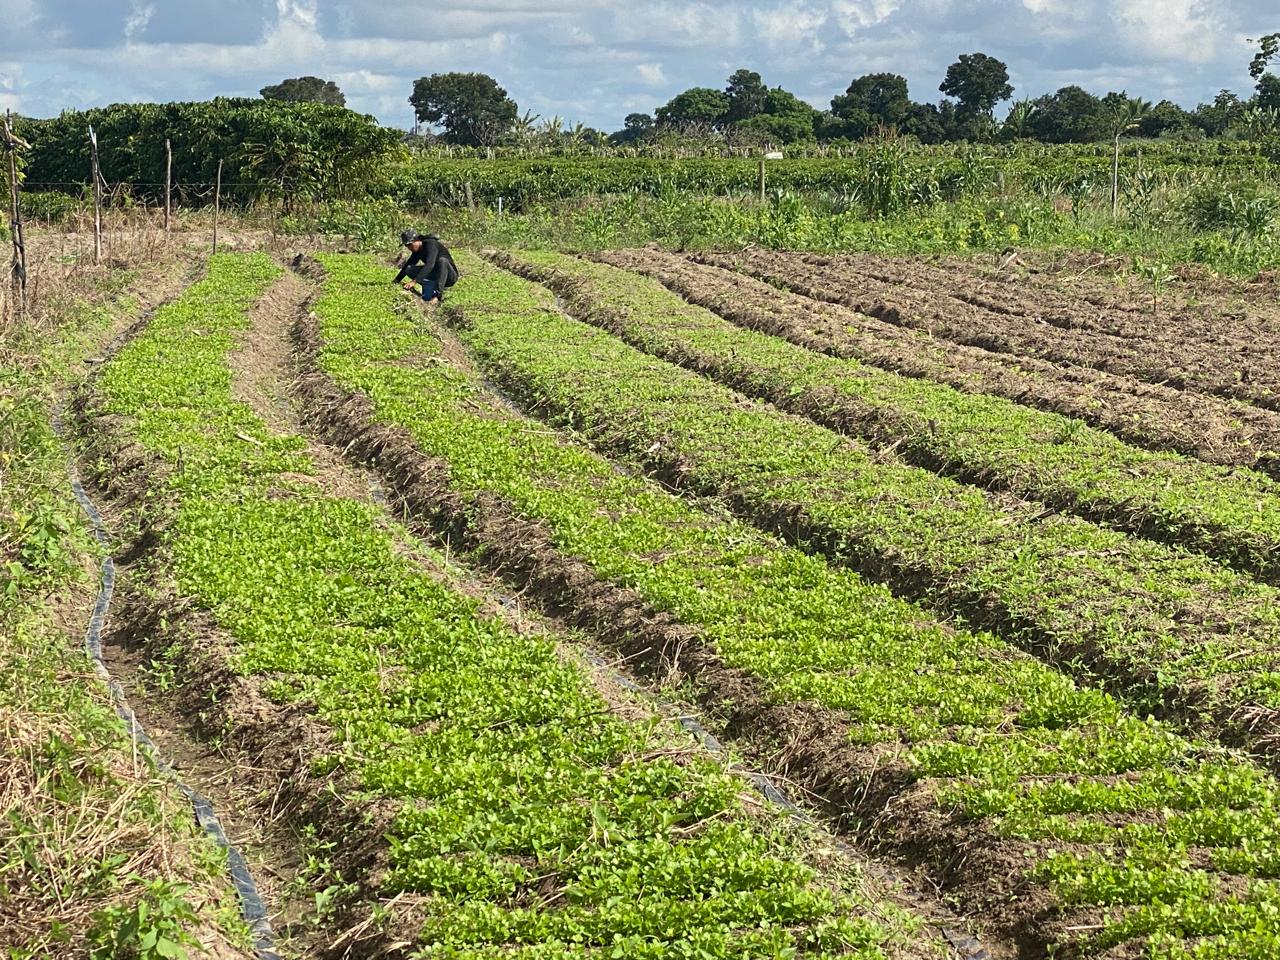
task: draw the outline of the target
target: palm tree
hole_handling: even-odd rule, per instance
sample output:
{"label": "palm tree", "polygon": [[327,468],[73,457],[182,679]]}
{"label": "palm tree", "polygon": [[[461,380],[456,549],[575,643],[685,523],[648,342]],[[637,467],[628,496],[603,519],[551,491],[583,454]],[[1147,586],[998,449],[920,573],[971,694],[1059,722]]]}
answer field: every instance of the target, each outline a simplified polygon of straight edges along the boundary
{"label": "palm tree", "polygon": [[1031,118],[1035,114],[1037,109],[1033,102],[1030,98],[1024,98],[1015,102],[1004,122],[1004,131],[1014,139],[1019,140],[1026,136],[1028,124]]}
{"label": "palm tree", "polygon": [[1109,131],[1113,137],[1114,145],[1111,198],[1113,219],[1118,218],[1119,195],[1119,172],[1120,140],[1125,134],[1138,127],[1143,119],[1151,112],[1152,102],[1139,98],[1129,98],[1123,92],[1115,98],[1104,116]]}

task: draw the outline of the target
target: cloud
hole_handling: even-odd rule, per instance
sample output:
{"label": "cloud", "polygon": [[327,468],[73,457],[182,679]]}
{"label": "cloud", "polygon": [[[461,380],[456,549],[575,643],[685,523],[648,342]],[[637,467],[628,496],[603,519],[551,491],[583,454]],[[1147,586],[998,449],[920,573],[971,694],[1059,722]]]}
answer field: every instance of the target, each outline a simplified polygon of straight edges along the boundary
{"label": "cloud", "polygon": [[847,35],[852,36],[866,29],[882,23],[894,14],[901,7],[902,0],[836,0],[831,5],[834,18]]}
{"label": "cloud", "polygon": [[475,0],[443,11],[373,0],[223,0],[215,5],[182,0],[0,0],[0,74],[10,78],[0,95],[36,115],[54,115],[62,109],[125,100],[247,95],[288,76],[311,74],[336,79],[353,107],[402,126],[408,122],[407,96],[416,77],[452,69],[493,74],[524,109],[616,130],[627,112],[647,111],[687,86],[722,87],[732,70],[745,66],[813,103],[826,103],[860,73],[891,71],[906,76],[916,99],[934,99],[946,67],[961,52],[983,51],[1008,62],[1019,95],[1035,96],[1075,82],[1098,93],[1120,88],[1151,99],[1168,97],[1191,107],[1225,87],[1246,95],[1251,87],[1246,68],[1252,50],[1243,38],[1257,35],[1275,17],[1274,0],[780,0],[655,0],[644,8],[623,0]]}
{"label": "cloud", "polygon": [[1179,60],[1201,63],[1211,61],[1216,53],[1216,39],[1220,32],[1213,13],[1197,0],[1114,0],[1112,16],[1129,48],[1137,55],[1154,59]]}
{"label": "cloud", "polygon": [[126,45],[131,45],[144,34],[155,12],[154,4],[144,5],[136,0],[132,0],[130,13],[125,22],[124,33]]}
{"label": "cloud", "polygon": [[636,70],[642,82],[649,86],[662,86],[667,83],[667,79],[660,63],[642,63],[636,65]]}
{"label": "cloud", "polygon": [[823,7],[804,2],[798,2],[753,11],[752,18],[756,33],[760,40],[774,48],[805,48],[819,52],[824,46],[824,30],[829,18],[829,11]]}

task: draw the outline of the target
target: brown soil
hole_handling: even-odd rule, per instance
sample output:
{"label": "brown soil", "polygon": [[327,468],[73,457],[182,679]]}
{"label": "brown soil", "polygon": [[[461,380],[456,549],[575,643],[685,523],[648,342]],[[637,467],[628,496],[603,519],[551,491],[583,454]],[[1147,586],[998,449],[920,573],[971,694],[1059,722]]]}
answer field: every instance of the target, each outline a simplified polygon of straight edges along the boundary
{"label": "brown soil", "polygon": [[[1037,598],[1012,598],[990,585],[990,570],[968,550],[968,530],[958,532],[965,540],[923,551],[877,540],[874,535],[814,518],[805,502],[772,502],[719,477],[700,479],[699,463],[716,459],[710,448],[692,464],[672,445],[656,444],[644,452],[645,469],[670,488],[726,501],[739,516],[787,541],[823,555],[903,595],[962,616],[1001,635],[1058,668],[1074,663],[1087,680],[1199,736],[1213,736],[1230,746],[1245,746],[1273,769],[1280,763],[1280,712],[1262,705],[1240,683],[1275,665],[1275,625],[1253,595],[1238,597],[1232,588],[1196,578],[1186,596],[1175,600],[1154,595],[1141,584],[1161,566],[1175,572],[1185,563],[1178,554],[1150,557],[1139,542],[1111,565],[1130,576],[1118,578],[1089,565],[1075,563],[1061,579],[1043,578]],[[571,314],[616,333],[624,324],[599,305],[589,291],[571,277],[527,265],[508,256],[494,255],[495,260],[558,291]],[[1034,525],[1077,528],[1081,521],[1011,497],[997,499],[988,493],[990,504],[1005,514],[992,530],[1008,525],[1009,533],[993,534],[992,544],[1020,545],[1019,529]],[[1161,667],[1189,655],[1198,642],[1222,645],[1224,636],[1234,640],[1221,675],[1194,672],[1172,685],[1162,676]],[[605,453],[633,459],[644,450],[628,432],[601,428],[588,432]],[[527,387],[518,374],[499,374],[498,384],[519,397]],[[1120,644],[1106,632],[1119,621],[1131,625],[1132,642]],[[1161,647],[1164,635],[1178,636],[1186,652],[1172,656]],[[946,559],[949,553],[967,558],[957,567]],[[894,451],[884,450],[879,457],[896,459]]]}
{"label": "brown soil", "polygon": [[[1276,362],[1280,355],[1280,336],[1242,316],[1202,316],[1197,324],[1177,318],[1114,312],[1107,321],[1096,321],[1097,307],[1077,300],[1040,303],[1040,297],[1053,301],[1046,290],[1029,299],[1016,292],[1017,281],[1007,280],[1002,285],[922,272],[914,260],[891,261],[858,255],[829,256],[773,252],[742,258],[746,271],[816,298],[843,305],[903,327],[986,350],[1112,373],[1158,385],[1242,401],[1280,412],[1280,378]],[[710,255],[709,261],[726,265],[724,255]]]}
{"label": "brown soil", "polygon": [[997,941],[988,945],[998,957],[1040,957],[1075,914],[1054,906],[1043,887],[1023,880],[1028,843],[1006,841],[955,814],[940,812],[930,784],[913,782],[895,749],[850,744],[842,713],[812,704],[774,704],[754,677],[724,664],[695,629],[650,606],[637,593],[599,578],[589,567],[557,549],[547,528],[518,516],[506,502],[490,493],[464,497],[449,486],[448,465],[423,454],[404,430],[377,423],[368,399],[342,391],[316,364],[320,337],[313,317],[296,327],[296,346],[308,373],[300,385],[326,437],[365,463],[375,463],[406,512],[423,531],[474,552],[506,579],[560,617],[618,651],[633,671],[667,685],[689,682],[700,705],[755,764],[804,791],[856,841],[917,872],[919,889],[936,883]]}
{"label": "brown soil", "polygon": [[[924,413],[909,406],[866,402],[853,393],[830,386],[809,386],[797,392],[791,385],[762,378],[749,358],[700,349],[692,343],[662,350],[664,358],[841,433],[861,437],[879,449],[906,462],[975,485],[1003,491],[1137,535],[1189,547],[1271,582],[1278,575],[1268,557],[1280,553],[1280,544],[1208,524],[1199,518],[1181,524],[1130,504],[1099,497],[1081,500],[1074,491],[1040,483],[1030,484],[1015,470],[994,473],[941,455],[927,439],[934,426]],[[776,336],[810,349],[817,346],[812,313],[844,311],[771,287],[763,282],[648,248],[595,254],[593,259],[656,279],[688,302],[707,309],[738,326]],[[655,353],[652,344],[637,342],[624,319],[615,320],[596,302],[585,316],[582,303],[574,299],[575,315],[601,326],[640,349]],[[568,280],[505,253],[492,253],[489,258],[505,268],[560,289]],[[1172,485],[1182,481],[1184,460],[1176,457],[1143,466],[1144,474]],[[853,369],[844,375],[851,382],[865,377]]]}
{"label": "brown soil", "polygon": [[[1212,463],[1253,467],[1280,477],[1280,414],[1238,402],[1080,366],[1073,366],[1034,356],[1016,356],[958,342],[903,325],[894,302],[846,295],[816,266],[803,272],[765,255],[697,254],[691,259],[716,272],[700,274],[719,291],[703,305],[725,313],[730,319],[783,337],[809,349],[861,361],[908,376],[940,382],[970,393],[987,393],[1082,420],[1134,444],[1158,450],[1175,450]],[[617,266],[639,257],[636,268],[670,277],[677,288],[687,282],[674,255],[646,251],[618,255]],[[775,286],[753,282],[744,272],[797,292],[801,297],[781,296]]]}

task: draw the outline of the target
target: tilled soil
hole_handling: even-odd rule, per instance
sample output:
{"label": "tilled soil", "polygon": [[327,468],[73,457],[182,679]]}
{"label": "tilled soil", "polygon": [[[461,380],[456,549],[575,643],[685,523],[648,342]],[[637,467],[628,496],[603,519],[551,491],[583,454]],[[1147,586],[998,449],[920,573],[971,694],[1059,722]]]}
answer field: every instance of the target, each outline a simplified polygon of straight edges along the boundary
{"label": "tilled soil", "polygon": [[[792,255],[693,254],[696,269],[686,269],[684,258],[648,249],[606,255],[610,262],[653,275],[691,300],[746,326],[779,335],[799,345],[836,356],[849,357],[908,376],[937,381],[971,393],[987,393],[1083,420],[1138,446],[1179,451],[1214,464],[1248,466],[1280,477],[1280,413],[1236,400],[1145,381],[1137,377],[992,348],[991,340],[966,334],[970,317],[982,312],[976,307],[872,279],[851,291],[835,273]],[[997,326],[997,314],[985,313],[987,326]],[[795,292],[799,297],[780,296],[776,286]],[[909,314],[906,303],[915,303],[918,314]],[[919,324],[902,319],[916,315]]]}
{"label": "tilled soil", "polygon": [[[701,708],[720,718],[736,746],[762,767],[807,791],[861,844],[910,867],[935,884],[997,940],[986,945],[998,956],[1039,957],[1048,943],[1072,941],[1095,920],[1096,911],[1065,909],[1051,901],[1044,888],[1023,878],[1027,853],[1040,845],[1005,839],[957,814],[940,811],[931,782],[914,782],[896,748],[850,743],[844,714],[815,704],[775,703],[754,677],[724,664],[698,630],[649,605],[636,593],[599,577],[590,567],[559,550],[549,530],[518,515],[508,503],[494,495],[461,495],[449,485],[449,464],[422,454],[406,431],[379,423],[367,398],[345,392],[319,369],[315,360],[320,343],[314,319],[298,325],[296,346],[310,371],[302,386],[327,438],[364,462],[375,463],[409,513],[424,529],[474,551],[519,590],[625,656],[629,667],[647,676],[693,688]],[[501,401],[476,396],[478,409]]]}
{"label": "tilled soil", "polygon": [[1103,323],[1086,319],[1098,309],[1077,304],[1072,308],[1051,309],[1028,307],[1028,313],[1003,303],[992,291],[972,282],[951,279],[945,286],[905,265],[898,271],[884,270],[853,255],[835,257],[815,254],[769,252],[739,258],[745,270],[812,296],[851,307],[899,325],[991,351],[1033,357],[1130,376],[1151,383],[1236,399],[1280,411],[1280,375],[1274,373],[1275,339],[1259,328],[1260,342],[1250,324],[1224,317],[1196,335],[1180,336],[1179,319],[1151,317],[1146,330]]}

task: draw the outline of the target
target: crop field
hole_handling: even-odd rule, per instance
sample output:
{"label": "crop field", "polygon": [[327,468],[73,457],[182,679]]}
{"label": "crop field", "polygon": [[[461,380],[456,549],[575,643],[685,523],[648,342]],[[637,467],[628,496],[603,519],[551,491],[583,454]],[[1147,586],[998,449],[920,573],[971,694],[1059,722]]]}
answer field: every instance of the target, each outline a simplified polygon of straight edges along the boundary
{"label": "crop field", "polygon": [[[488,248],[455,252],[462,279],[435,308],[391,285],[389,261],[373,254],[225,252],[169,272],[165,292],[69,347],[65,414],[46,423],[35,398],[26,410],[33,453],[0,496],[23,500],[23,526],[0,531],[24,548],[0,607],[37,669],[0,710],[13,724],[32,703],[54,730],[78,712],[96,717],[93,738],[52,737],[20,770],[43,812],[7,815],[27,852],[0,864],[28,886],[25,900],[0,899],[13,957],[49,956],[59,942],[90,938],[95,956],[534,958],[864,958],[868,960],[1263,960],[1280,954],[1280,320],[1274,280],[1147,282],[1084,259],[1054,265],[746,251],[681,253],[641,247],[582,254]],[[95,668],[54,656],[51,639],[92,593],[57,614],[39,612],[53,589],[68,594],[100,557],[53,488],[64,444],[101,510],[118,576],[101,640],[118,695],[58,701],[58,679]],[[45,878],[34,866],[42,839],[104,816],[129,827],[93,845],[91,877]],[[36,883],[63,901],[124,890],[122,904],[60,921],[63,939],[38,935]],[[183,824],[174,778],[212,798],[229,839],[222,850]],[[241,853],[265,907],[256,921],[221,877]],[[113,724],[125,698],[171,762],[166,768]],[[166,854],[145,859],[135,846],[148,833],[164,837]]]}

